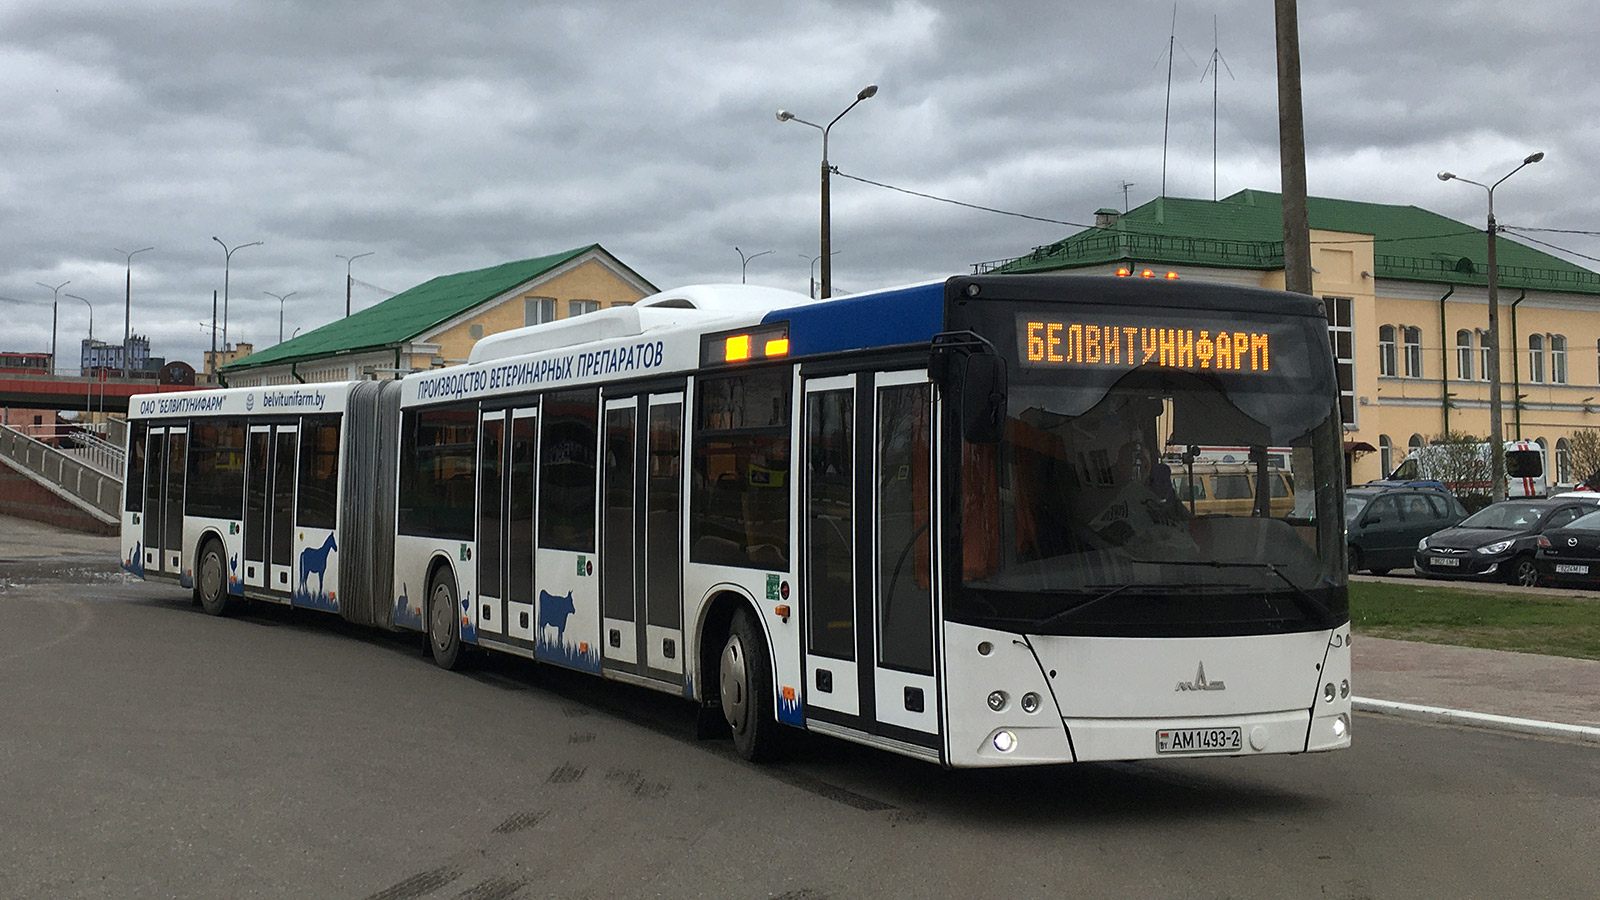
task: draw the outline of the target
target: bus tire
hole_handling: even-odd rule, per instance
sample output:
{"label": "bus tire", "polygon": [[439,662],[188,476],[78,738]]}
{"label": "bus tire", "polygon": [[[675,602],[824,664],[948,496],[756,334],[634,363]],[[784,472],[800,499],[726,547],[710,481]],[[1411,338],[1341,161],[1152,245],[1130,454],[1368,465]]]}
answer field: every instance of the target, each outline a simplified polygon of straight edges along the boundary
{"label": "bus tire", "polygon": [[770,661],[759,628],[747,607],[735,612],[719,663],[719,688],[722,713],[731,731],[736,752],[744,759],[755,762],[771,759],[777,751],[777,723],[773,703],[773,693]]}
{"label": "bus tire", "polygon": [[461,666],[462,656],[456,581],[447,567],[441,569],[432,580],[429,591],[428,629],[429,645],[435,663],[443,669],[453,670]]}
{"label": "bus tire", "polygon": [[201,547],[195,571],[195,595],[203,611],[209,616],[225,616],[231,609],[231,599],[227,590],[226,567],[223,547],[216,538],[208,538]]}

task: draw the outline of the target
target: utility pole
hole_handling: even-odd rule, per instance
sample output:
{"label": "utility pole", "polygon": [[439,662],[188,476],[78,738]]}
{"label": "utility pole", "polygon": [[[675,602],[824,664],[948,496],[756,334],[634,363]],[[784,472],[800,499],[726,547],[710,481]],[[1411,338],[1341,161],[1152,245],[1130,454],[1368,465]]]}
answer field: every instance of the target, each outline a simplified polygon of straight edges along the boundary
{"label": "utility pole", "polygon": [[1285,290],[1309,295],[1313,293],[1310,251],[1300,64],[1296,0],[1274,0],[1276,33],[1280,136],[1281,193],[1284,237]]}

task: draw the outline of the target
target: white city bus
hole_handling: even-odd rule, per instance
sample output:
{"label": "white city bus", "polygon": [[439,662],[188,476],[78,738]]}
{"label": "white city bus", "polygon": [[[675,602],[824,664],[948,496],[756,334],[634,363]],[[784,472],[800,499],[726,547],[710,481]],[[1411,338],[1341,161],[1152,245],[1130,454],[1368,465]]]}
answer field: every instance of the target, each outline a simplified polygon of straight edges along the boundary
{"label": "white city bus", "polygon": [[[805,729],[957,767],[1329,750],[1349,746],[1349,623],[1344,554],[1338,394],[1322,308],[1312,297],[1212,285],[1071,276],[974,276],[823,301],[771,289],[702,286],[480,340],[467,364],[386,382],[237,389],[133,399],[124,541],[129,570],[189,586],[207,611],[221,614],[242,597],[326,609],[362,624],[426,632],[436,662],[454,668],[469,647],[506,652],[680,695],[729,725],[744,757],[769,756],[788,728]],[[1193,495],[1202,447],[1240,447],[1259,501],[1209,505]],[[1271,502],[1270,484],[1292,484],[1294,503]]]}

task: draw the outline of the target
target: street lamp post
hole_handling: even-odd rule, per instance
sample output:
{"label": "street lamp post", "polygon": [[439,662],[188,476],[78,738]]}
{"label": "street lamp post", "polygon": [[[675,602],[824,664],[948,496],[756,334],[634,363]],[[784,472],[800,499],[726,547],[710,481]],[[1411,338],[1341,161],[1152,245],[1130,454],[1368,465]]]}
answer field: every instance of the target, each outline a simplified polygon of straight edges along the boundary
{"label": "street lamp post", "polygon": [[831,127],[860,102],[874,96],[878,90],[877,84],[869,84],[860,91],[854,101],[825,126],[801,119],[786,110],[778,109],[776,116],[779,122],[794,121],[818,129],[823,133],[823,153],[821,165],[821,213],[820,236],[821,294],[823,299],[831,298],[830,169],[828,158],[828,139]]}
{"label": "street lamp post", "polygon": [[1502,393],[1500,371],[1500,334],[1498,324],[1498,278],[1496,256],[1496,236],[1498,229],[1493,208],[1493,190],[1523,167],[1543,160],[1545,154],[1541,151],[1529,155],[1515,168],[1492,185],[1486,185],[1459,176],[1449,171],[1441,171],[1436,175],[1440,181],[1458,180],[1485,188],[1488,200],[1487,227],[1487,267],[1488,339],[1491,344],[1487,373],[1490,384],[1490,405],[1491,501],[1498,501],[1504,498],[1504,455]]}
{"label": "street lamp post", "polygon": [[745,275],[747,267],[749,261],[759,257],[773,253],[773,250],[762,251],[746,256],[740,248],[735,246],[736,253],[738,252],[741,258],[741,284],[745,283],[746,279]]}
{"label": "street lamp post", "polygon": [[282,295],[271,292],[263,292],[268,296],[273,297],[280,301],[280,316],[279,343],[283,343],[284,305],[286,300],[298,292],[292,291]]}
{"label": "street lamp post", "polygon": [[133,251],[124,251],[119,248],[114,248],[115,252],[123,253],[126,258],[125,305],[125,329],[123,347],[123,357],[122,376],[125,380],[129,378],[131,350],[131,260],[134,255],[154,249],[152,246]]}
{"label": "street lamp post", "polygon": [[[77,295],[63,294],[71,299],[77,299],[85,303],[89,310],[88,349],[90,362],[92,362],[95,349],[93,335],[93,306],[86,298]],[[85,422],[92,411],[93,366],[84,366],[79,367],[85,371],[86,381],[86,393]],[[80,364],[85,360],[80,359]]]}
{"label": "street lamp post", "polygon": [[55,375],[57,368],[57,330],[59,293],[62,287],[70,284],[70,280],[54,286],[40,282],[36,282],[37,285],[53,291],[52,310],[51,376]]}
{"label": "street lamp post", "polygon": [[[815,272],[817,263],[822,257],[819,255],[809,256],[803,253],[798,255],[800,258],[809,260],[810,265],[809,274],[809,295],[812,299],[816,299],[816,277]],[[832,251],[831,255],[836,255],[837,251]]]}
{"label": "street lamp post", "polygon": [[353,281],[353,276],[351,272],[351,266],[354,260],[373,255],[376,251],[370,251],[364,253],[348,256],[336,254],[336,258],[344,259],[347,263],[346,296],[346,318],[351,314],[351,297]]}
{"label": "street lamp post", "polygon": [[235,246],[231,249],[217,237],[213,235],[213,240],[223,247],[225,254],[225,284],[223,296],[223,351],[227,352],[228,342],[227,332],[228,328],[228,309],[229,287],[231,264],[231,256],[232,252],[246,247],[263,245],[261,240]]}

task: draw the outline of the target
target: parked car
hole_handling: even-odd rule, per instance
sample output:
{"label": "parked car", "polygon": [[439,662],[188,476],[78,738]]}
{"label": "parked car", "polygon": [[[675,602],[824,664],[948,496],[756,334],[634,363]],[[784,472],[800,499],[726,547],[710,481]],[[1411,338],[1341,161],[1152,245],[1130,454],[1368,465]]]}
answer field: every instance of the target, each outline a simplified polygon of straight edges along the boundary
{"label": "parked car", "polygon": [[[1250,516],[1255,506],[1258,474],[1254,467],[1240,463],[1197,463],[1190,467],[1175,463],[1171,467],[1174,493],[1194,515],[1218,514],[1236,516]],[[1269,500],[1268,505],[1269,514],[1276,519],[1292,514],[1295,503],[1292,474],[1280,469],[1268,469],[1265,474]]]}
{"label": "parked car", "polygon": [[1423,539],[1415,549],[1414,570],[1417,574],[1433,578],[1498,579],[1529,586],[1539,583],[1539,574],[1535,559],[1539,536],[1547,531],[1564,527],[1581,517],[1600,508],[1600,494],[1591,494],[1587,497],[1556,499],[1517,499],[1495,503],[1471,515],[1457,525],[1437,532]]}
{"label": "parked car", "polygon": [[1581,517],[1560,528],[1548,529],[1536,539],[1538,548],[1535,560],[1541,584],[1593,586],[1600,585],[1600,509]]}
{"label": "parked car", "polygon": [[1418,542],[1429,535],[1458,523],[1467,517],[1467,512],[1458,500],[1445,489],[1422,486],[1383,486],[1375,485],[1348,489],[1345,495],[1345,513],[1348,566],[1351,573],[1367,570],[1379,575],[1412,563]]}

